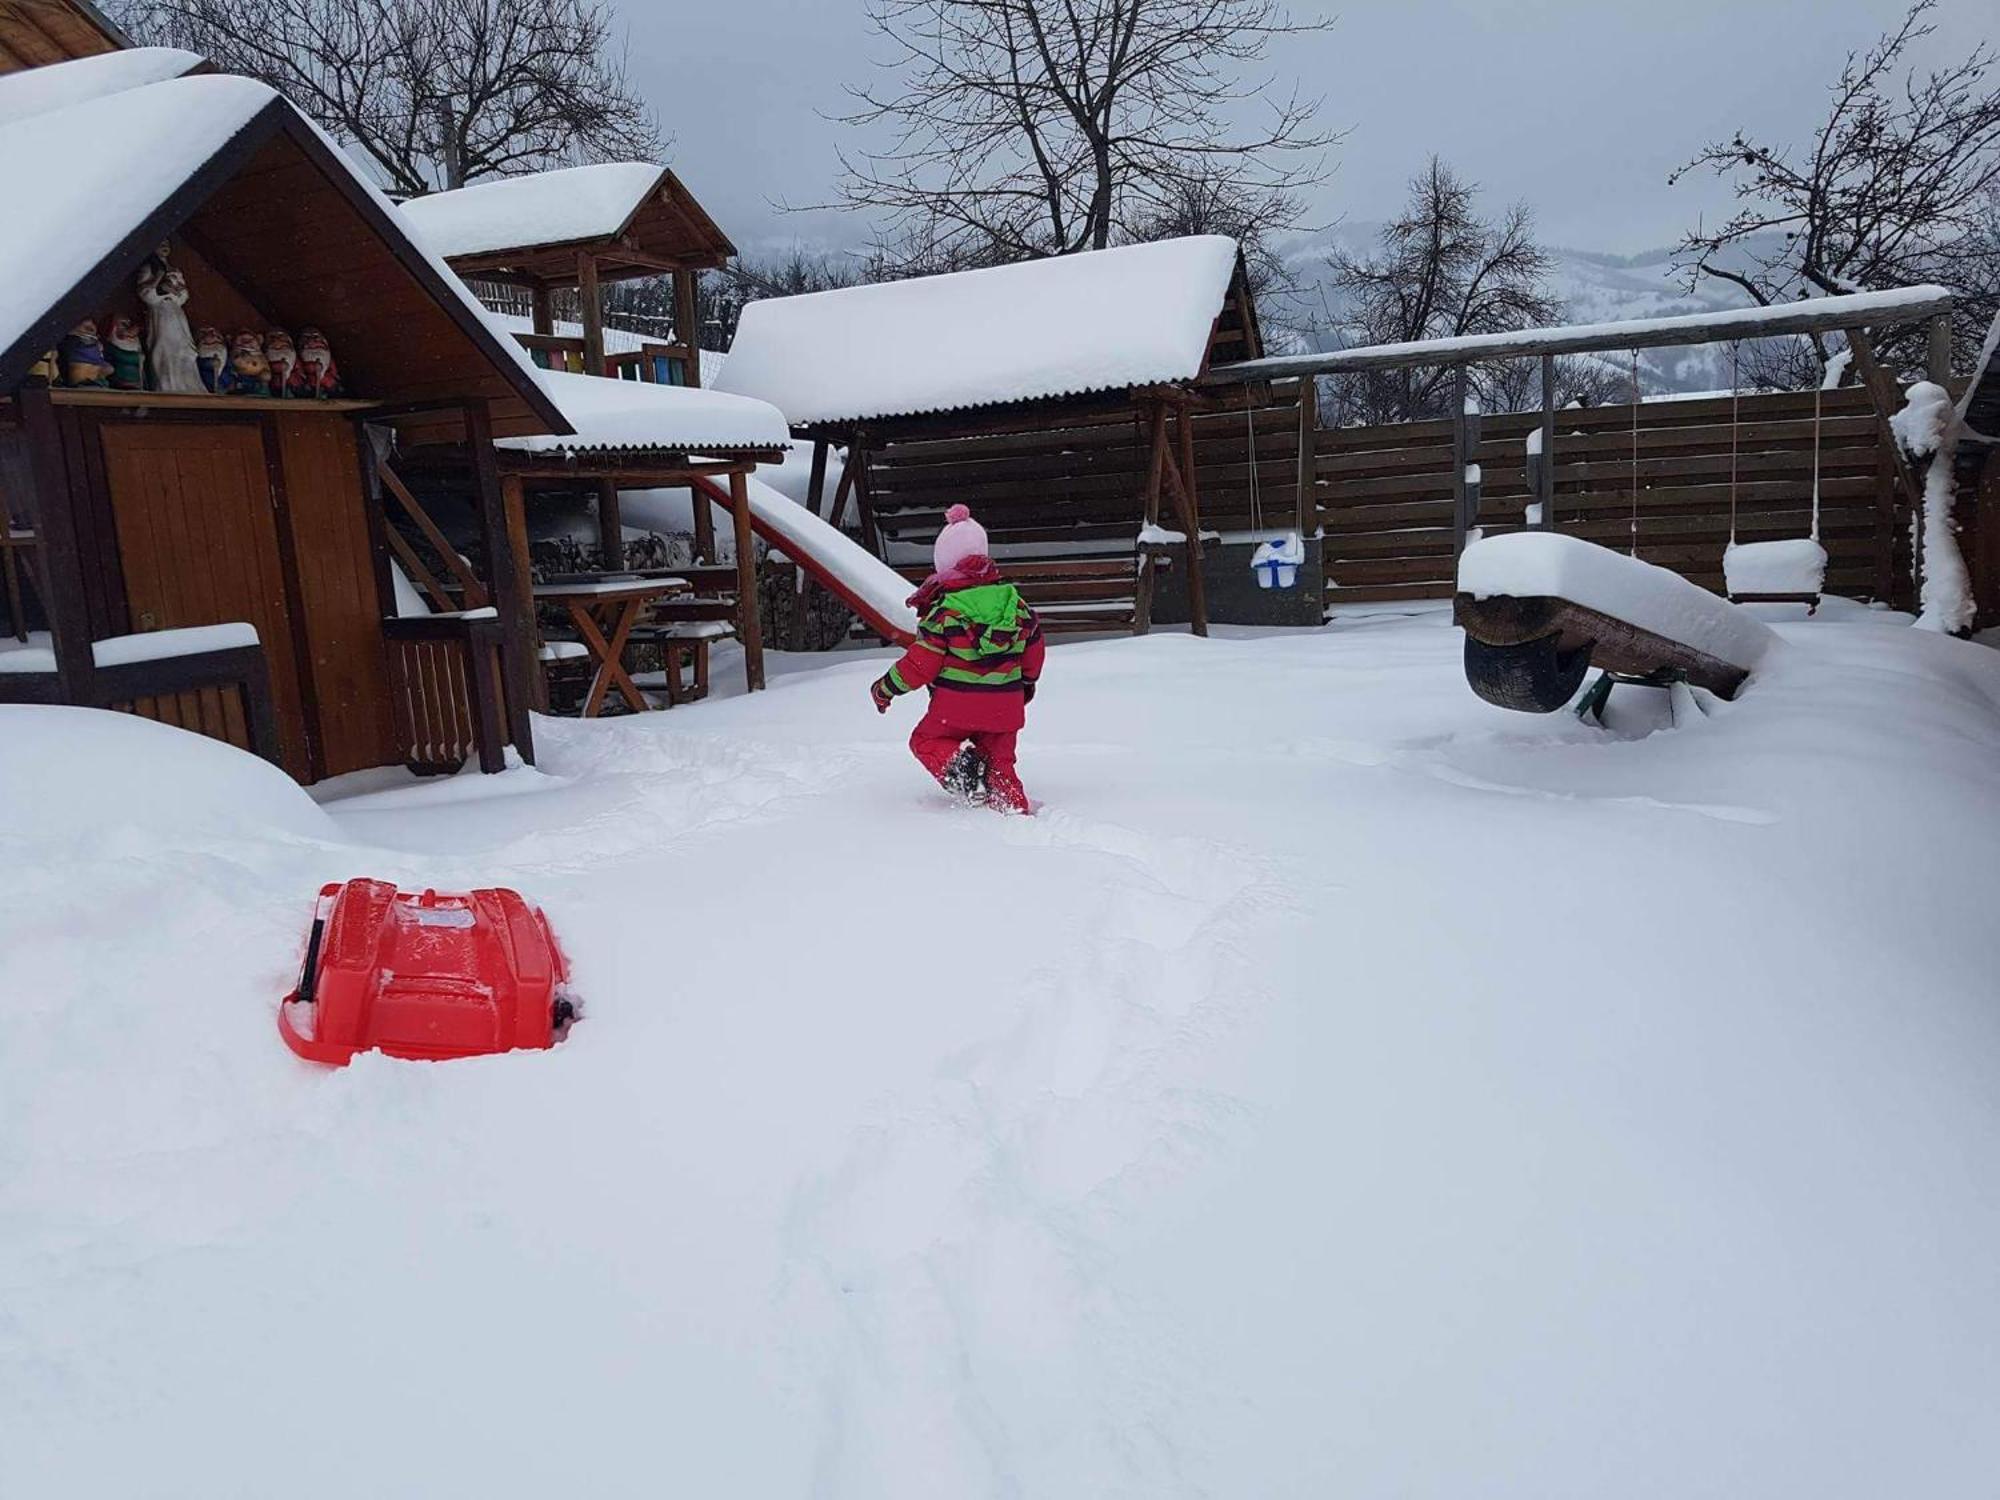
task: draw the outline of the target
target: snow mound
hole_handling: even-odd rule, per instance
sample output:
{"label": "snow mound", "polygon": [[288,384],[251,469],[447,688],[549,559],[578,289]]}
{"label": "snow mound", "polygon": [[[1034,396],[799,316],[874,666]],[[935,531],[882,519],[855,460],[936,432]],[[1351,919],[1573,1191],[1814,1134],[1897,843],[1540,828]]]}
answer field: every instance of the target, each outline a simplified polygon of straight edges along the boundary
{"label": "snow mound", "polygon": [[31,68],[0,76],[0,125],[77,104],[89,103],[161,81],[182,77],[202,65],[203,59],[191,52],[164,46],[128,49]]}
{"label": "snow mound", "polygon": [[57,706],[0,705],[0,787],[5,787],[5,816],[0,821],[0,839],[52,844],[72,843],[136,828],[165,843],[226,836],[281,834],[328,840],[341,838],[336,825],[284,771],[253,755],[213,739],[127,713]]}
{"label": "snow mound", "polygon": [[1725,551],[1724,566],[1727,587],[1730,595],[1791,593],[1795,594],[1820,593],[1829,557],[1819,541],[1809,537],[1730,545]]}
{"label": "snow mound", "polygon": [[484,182],[411,200],[399,210],[429,250],[446,258],[609,237],[619,233],[666,176],[664,167],[643,161],[594,164]]}
{"label": "snow mound", "polygon": [[501,439],[497,446],[522,452],[576,454],[602,449],[629,450],[709,451],[789,447],[791,437],[783,414],[764,401],[699,388],[666,386],[537,368],[535,377],[575,430],[571,436],[537,435]]}
{"label": "snow mound", "polygon": [[1480,540],[1467,548],[1460,561],[1457,589],[1479,599],[1497,597],[1558,597],[1602,613],[1744,669],[1754,668],[1777,639],[1770,630],[1752,615],[1669,570],[1575,537],[1546,532],[1523,532]]}

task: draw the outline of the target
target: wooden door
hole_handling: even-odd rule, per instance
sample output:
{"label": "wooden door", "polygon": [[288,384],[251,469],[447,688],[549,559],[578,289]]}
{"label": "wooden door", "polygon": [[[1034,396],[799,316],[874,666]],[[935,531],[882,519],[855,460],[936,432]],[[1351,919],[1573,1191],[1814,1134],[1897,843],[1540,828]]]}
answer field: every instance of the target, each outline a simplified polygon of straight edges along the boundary
{"label": "wooden door", "polygon": [[251,422],[108,422],[99,429],[132,628],[138,632],[241,621],[254,625],[268,657],[284,767],[301,781],[314,779],[315,766],[272,486],[261,425]]}
{"label": "wooden door", "polygon": [[401,759],[391,709],[387,649],[382,632],[384,606],[378,583],[354,426],[346,418],[309,409],[273,418],[284,480],[280,508],[291,537],[299,591],[294,605],[304,623],[316,717],[315,734],[322,777],[391,764]]}

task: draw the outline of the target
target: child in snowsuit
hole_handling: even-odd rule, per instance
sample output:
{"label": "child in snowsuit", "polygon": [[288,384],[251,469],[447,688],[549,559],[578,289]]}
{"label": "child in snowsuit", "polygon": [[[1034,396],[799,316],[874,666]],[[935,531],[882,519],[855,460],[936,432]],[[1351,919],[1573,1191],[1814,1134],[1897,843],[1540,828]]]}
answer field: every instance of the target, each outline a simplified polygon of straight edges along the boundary
{"label": "child in snowsuit", "polygon": [[878,711],[885,713],[894,698],[920,688],[930,688],[931,705],[909,741],[916,758],[950,792],[970,799],[983,784],[988,807],[1027,814],[1033,810],[1016,772],[1016,740],[1044,664],[1045,648],[1040,621],[1011,584],[1005,583],[988,555],[988,537],[964,505],[953,505],[934,548],[934,573],[908,601],[921,617],[918,638],[901,659],[870,688]]}

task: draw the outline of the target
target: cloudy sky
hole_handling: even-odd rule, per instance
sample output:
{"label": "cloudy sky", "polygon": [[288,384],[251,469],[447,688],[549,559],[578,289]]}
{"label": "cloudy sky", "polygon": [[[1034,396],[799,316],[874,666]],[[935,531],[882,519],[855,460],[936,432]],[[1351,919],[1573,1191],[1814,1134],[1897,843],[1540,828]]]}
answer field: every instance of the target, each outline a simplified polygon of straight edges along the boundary
{"label": "cloudy sky", "polygon": [[[1396,207],[1410,173],[1434,150],[1501,199],[1524,198],[1537,206],[1547,239],[1569,247],[1633,253],[1670,242],[1697,214],[1724,204],[1711,185],[1666,187],[1666,173],[1710,135],[1744,127],[1786,140],[1804,134],[1847,50],[1865,45],[1902,15],[1904,0],[1296,0],[1293,15],[1335,17],[1330,32],[1292,40],[1268,67],[1275,79],[1324,95],[1323,120],[1349,132],[1314,208],[1317,221],[1380,219]],[[865,241],[867,227],[822,215],[786,215],[777,205],[819,203],[831,192],[842,128],[823,118],[843,109],[843,85],[868,80],[886,47],[868,32],[860,0],[611,0],[628,28],[632,77],[657,108],[675,166],[743,249]],[[1925,57],[1942,58],[1993,32],[1991,0],[1947,0]]]}

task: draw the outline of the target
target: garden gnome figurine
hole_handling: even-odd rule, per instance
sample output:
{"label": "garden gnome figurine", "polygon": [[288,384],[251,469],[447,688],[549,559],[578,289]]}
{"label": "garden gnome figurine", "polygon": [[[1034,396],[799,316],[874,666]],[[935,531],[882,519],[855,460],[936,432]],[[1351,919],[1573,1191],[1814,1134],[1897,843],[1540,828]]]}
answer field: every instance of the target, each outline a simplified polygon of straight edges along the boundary
{"label": "garden gnome figurine", "polygon": [[138,323],[126,314],[116,314],[111,321],[106,352],[112,366],[110,384],[115,389],[132,391],[145,389],[145,361]]}
{"label": "garden gnome figurine", "polygon": [[213,394],[225,390],[224,377],[229,358],[228,346],[220,330],[212,326],[204,326],[199,331],[196,354],[199,373],[205,389]]}
{"label": "garden gnome figurine", "polygon": [[342,395],[340,378],[329,344],[323,333],[315,327],[302,328],[299,358],[304,372],[306,393],[321,400]]}
{"label": "garden gnome figurine", "polygon": [[232,339],[226,389],[230,395],[264,397],[270,394],[270,368],[257,333],[241,332]]}
{"label": "garden gnome figurine", "polygon": [[105,387],[114,369],[104,351],[94,319],[85,319],[59,340],[58,353],[64,384],[73,387]]}
{"label": "garden gnome figurine", "polygon": [[194,336],[184,308],[189,296],[184,277],[164,261],[163,252],[149,259],[138,275],[139,293],[148,310],[148,344],[153,386],[157,391],[198,395],[206,390],[200,373]]}
{"label": "garden gnome figurine", "polygon": [[307,395],[305,374],[301,366],[298,351],[290,334],[282,330],[271,330],[266,334],[263,348],[270,371],[271,393],[275,396],[289,398]]}

